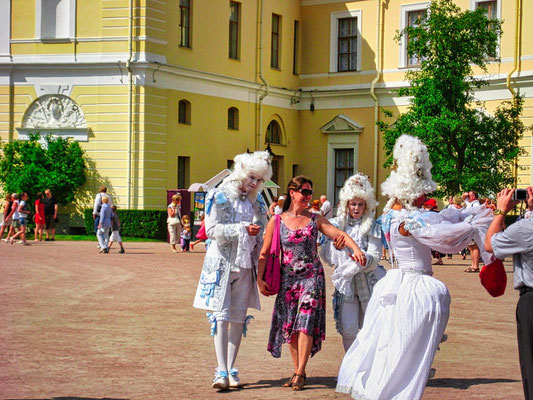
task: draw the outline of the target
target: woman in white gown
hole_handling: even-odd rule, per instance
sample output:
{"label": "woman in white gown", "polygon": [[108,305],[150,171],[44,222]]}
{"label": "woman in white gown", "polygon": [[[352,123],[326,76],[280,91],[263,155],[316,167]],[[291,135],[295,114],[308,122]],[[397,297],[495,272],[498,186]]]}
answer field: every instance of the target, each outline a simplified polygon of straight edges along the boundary
{"label": "woman in white gown", "polygon": [[[366,312],[364,324],[355,341],[344,357],[339,373],[337,391],[350,394],[354,399],[375,400],[415,400],[421,398],[428,379],[432,362],[444,332],[449,317],[450,295],[444,283],[432,277],[431,249],[446,253],[458,252],[473,239],[481,244],[492,217],[492,212],[484,207],[478,207],[467,212],[451,209],[437,213],[421,212],[417,209],[425,201],[425,195],[434,191],[437,186],[431,177],[431,167],[426,146],[418,139],[404,134],[397,141],[394,148],[394,169],[382,186],[382,193],[389,197],[382,220],[384,231],[396,263],[394,267],[376,284]],[[485,262],[491,262],[489,253],[483,253]]]}
{"label": "woman in white gown", "polygon": [[333,296],[333,308],[337,331],[341,334],[344,348],[346,352],[353,343],[362,324],[364,315],[374,286],[385,274],[385,270],[379,263],[382,251],[381,227],[374,219],[377,203],[374,197],[374,191],[367,177],[361,173],[357,173],[346,180],[339,194],[339,204],[336,217],[330,219],[330,223],[348,234],[365,254],[366,258],[366,265],[362,268],[350,258],[349,252],[345,249],[338,251],[333,241],[324,235],[324,240],[320,247],[320,255],[324,261],[335,268],[332,278],[335,289]]}

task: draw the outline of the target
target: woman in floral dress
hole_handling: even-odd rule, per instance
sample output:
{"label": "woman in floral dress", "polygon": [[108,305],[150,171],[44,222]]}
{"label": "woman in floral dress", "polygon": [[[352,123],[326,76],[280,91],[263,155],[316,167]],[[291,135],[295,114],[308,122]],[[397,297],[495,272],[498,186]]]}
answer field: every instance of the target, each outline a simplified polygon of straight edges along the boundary
{"label": "woman in floral dress", "polygon": [[[309,356],[318,352],[325,337],[325,284],[324,271],[318,256],[317,247],[317,237],[319,231],[338,242],[344,244],[352,250],[354,259],[364,265],[366,256],[349,236],[329,223],[323,216],[308,211],[308,203],[313,193],[311,180],[303,176],[298,176],[289,181],[283,212],[280,216],[280,233],[282,253],[281,272],[281,288],[277,296],[273,313],[268,349],[274,357],[280,358],[282,343],[288,343],[294,367],[294,375],[282,386],[291,387],[295,390],[301,390],[305,383],[305,369]],[[266,264],[277,219],[273,217],[268,223],[258,266],[258,285],[262,294],[268,296],[273,294],[263,278]]]}

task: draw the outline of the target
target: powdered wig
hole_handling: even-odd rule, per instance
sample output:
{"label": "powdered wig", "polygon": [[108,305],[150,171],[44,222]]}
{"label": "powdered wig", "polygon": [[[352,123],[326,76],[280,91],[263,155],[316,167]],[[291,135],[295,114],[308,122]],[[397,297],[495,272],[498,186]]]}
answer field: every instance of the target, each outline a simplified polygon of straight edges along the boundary
{"label": "powdered wig", "polygon": [[432,166],[426,145],[418,138],[408,135],[402,135],[396,141],[393,152],[393,165],[391,173],[387,179],[381,185],[382,194],[390,199],[385,207],[384,212],[388,211],[396,201],[400,201],[405,208],[414,210],[413,202],[422,195],[430,193],[436,190],[437,184],[432,180],[431,171]]}
{"label": "powdered wig", "polygon": [[364,234],[368,233],[372,225],[378,203],[375,199],[373,187],[371,185],[367,176],[357,172],[356,174],[348,178],[340,191],[339,198],[339,203],[337,213],[340,229],[344,230],[349,217],[348,204],[350,200],[357,198],[365,201],[365,209],[361,219],[361,233]]}
{"label": "powdered wig", "polygon": [[[236,156],[235,155],[233,169],[232,173],[223,180],[222,184],[229,192],[234,197],[239,196],[241,187],[245,179],[251,174],[266,181],[271,178],[272,172],[269,153],[265,151],[259,151],[261,152],[247,153],[243,153]],[[261,192],[264,186],[262,182],[256,189],[248,194],[250,200],[255,201],[259,192]]]}

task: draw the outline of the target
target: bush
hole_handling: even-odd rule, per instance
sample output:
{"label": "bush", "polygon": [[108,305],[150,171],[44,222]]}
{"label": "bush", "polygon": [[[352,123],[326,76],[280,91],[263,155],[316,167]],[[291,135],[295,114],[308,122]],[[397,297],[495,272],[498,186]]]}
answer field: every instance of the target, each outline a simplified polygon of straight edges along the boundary
{"label": "bush", "polygon": [[[120,230],[120,234],[124,236],[157,239],[162,240],[166,240],[167,236],[167,214],[165,210],[136,210],[118,209],[117,211],[121,223]],[[85,227],[87,234],[94,234],[94,222],[92,214],[92,209],[84,209],[84,217]]]}

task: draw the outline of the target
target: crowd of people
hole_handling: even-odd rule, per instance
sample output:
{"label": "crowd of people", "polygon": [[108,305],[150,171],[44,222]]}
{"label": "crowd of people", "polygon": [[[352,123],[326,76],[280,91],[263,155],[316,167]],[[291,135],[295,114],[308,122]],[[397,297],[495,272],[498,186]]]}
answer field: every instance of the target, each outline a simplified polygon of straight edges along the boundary
{"label": "crowd of people", "polygon": [[[528,210],[515,237],[503,231],[503,222],[494,217],[508,212],[515,203],[503,203],[503,194],[498,194],[497,209],[479,201],[475,192],[451,198],[449,207],[440,212],[426,212],[437,207],[436,201],[426,197],[438,187],[431,177],[431,166],[426,146],[418,139],[404,134],[398,139],[393,152],[395,168],[381,187],[381,193],[389,199],[381,216],[376,219],[375,194],[367,176],[357,173],[349,178],[340,191],[336,217],[329,219],[332,207],[324,196],[318,204],[312,201],[314,183],[306,176],[297,176],[290,180],[285,194],[268,207],[260,194],[263,182],[271,177],[270,157],[264,152],[236,155],[232,174],[206,196],[205,235],[211,242],[205,256],[193,306],[205,310],[213,339],[217,365],[212,387],[219,390],[242,387],[236,362],[241,341],[253,317],[247,313],[249,308],[260,309],[259,293],[267,296],[276,295],[267,347],[273,357],[280,357],[283,344],[288,345],[292,361],[292,376],[282,385],[296,391],[305,388],[307,363],[320,349],[325,336],[326,307],[324,262],[334,267],[332,278],[335,289],[333,296],[334,319],[345,350],[337,380],[337,391],[350,394],[354,399],[420,399],[432,371],[431,366],[438,347],[446,338],[445,332],[450,310],[450,295],[445,284],[432,276],[432,251],[441,254],[458,253],[468,246],[473,254],[474,245],[486,265],[497,263],[493,253],[499,257],[513,255],[515,267],[515,288],[520,290],[519,344],[524,388],[527,399],[533,377],[531,339],[533,335],[533,241],[517,237],[527,229],[526,238],[532,237],[533,188],[529,188]],[[281,248],[279,284],[268,274],[277,245]],[[392,265],[387,272],[380,264],[384,243],[390,250]],[[515,238],[519,244],[508,245]],[[318,247],[319,231],[323,236]]]}
{"label": "crowd of people", "polygon": [[[29,247],[28,236],[28,222],[32,217],[29,205],[29,195],[25,192],[19,193],[6,194],[3,212],[3,220],[0,226],[0,236],[3,242],[13,244],[16,242]],[[34,205],[35,209],[33,216],[33,220],[35,224],[34,237],[35,242],[44,241],[55,241],[55,225],[58,219],[57,215],[58,205],[50,189],[46,189],[43,196],[42,192],[37,193]],[[5,232],[7,234],[6,238],[2,238]],[[43,234],[46,230],[46,235]]]}

